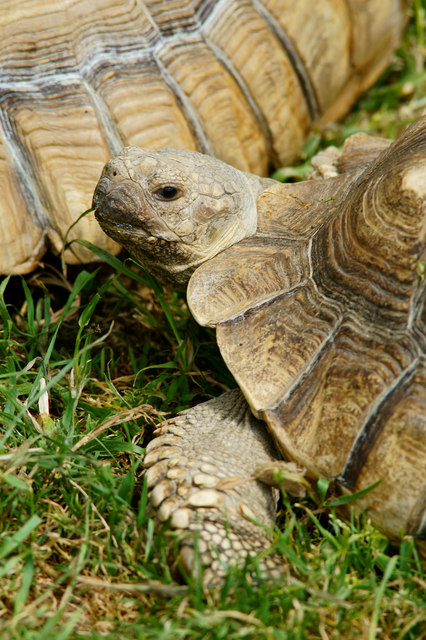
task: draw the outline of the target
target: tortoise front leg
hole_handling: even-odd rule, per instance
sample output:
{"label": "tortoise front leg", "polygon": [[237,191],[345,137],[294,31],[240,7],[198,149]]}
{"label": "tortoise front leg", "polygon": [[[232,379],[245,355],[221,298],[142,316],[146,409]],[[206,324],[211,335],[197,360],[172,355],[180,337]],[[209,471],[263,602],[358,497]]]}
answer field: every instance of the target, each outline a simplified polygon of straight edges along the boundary
{"label": "tortoise front leg", "polygon": [[[273,527],[276,514],[277,490],[254,478],[257,467],[269,465],[277,460],[275,447],[264,423],[254,418],[240,390],[233,390],[217,398],[185,411],[161,425],[156,432],[157,437],[148,446],[145,464],[151,504],[157,517],[162,523],[170,519],[171,527],[178,531],[180,543],[178,563],[186,574],[196,575],[200,559],[204,569],[203,584],[216,584],[221,581],[230,565],[243,566],[248,556],[256,556],[270,547],[271,538],[267,530]],[[259,560],[258,566],[262,577],[277,577],[282,574],[282,557],[264,554]]]}

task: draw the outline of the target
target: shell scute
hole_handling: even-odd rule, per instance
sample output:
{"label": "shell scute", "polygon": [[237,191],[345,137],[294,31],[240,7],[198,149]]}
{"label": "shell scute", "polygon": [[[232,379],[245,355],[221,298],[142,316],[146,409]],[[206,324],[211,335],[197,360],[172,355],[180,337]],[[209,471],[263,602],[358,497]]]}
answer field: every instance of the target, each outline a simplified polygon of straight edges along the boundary
{"label": "shell scute", "polygon": [[311,362],[319,358],[322,351],[326,349],[341,321],[341,309],[332,301],[321,299],[310,281],[288,292],[279,294],[271,301],[256,308],[249,309],[241,317],[219,325],[217,329],[217,340],[223,356],[247,398],[255,414],[259,415],[266,409],[280,402],[290,391],[295,381],[304,376],[311,367]]}
{"label": "shell scute", "polygon": [[279,294],[290,291],[309,278],[310,268],[305,243],[278,238],[264,238],[256,236],[241,242],[200,266],[192,276],[188,289],[188,298],[191,311],[200,324],[213,326],[240,316],[250,310],[268,303]]}

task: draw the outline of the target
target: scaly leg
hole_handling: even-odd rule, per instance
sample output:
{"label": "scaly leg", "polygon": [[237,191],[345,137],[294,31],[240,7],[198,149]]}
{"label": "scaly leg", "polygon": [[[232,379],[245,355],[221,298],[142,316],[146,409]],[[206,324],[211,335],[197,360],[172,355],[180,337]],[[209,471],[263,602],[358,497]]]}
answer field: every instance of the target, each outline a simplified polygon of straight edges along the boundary
{"label": "scaly leg", "polygon": [[[164,523],[170,518],[171,527],[180,532],[180,548],[178,562],[185,573],[194,575],[197,571],[197,550],[204,569],[203,580],[206,585],[220,583],[229,565],[244,565],[247,556],[256,556],[270,546],[271,538],[266,529],[274,527],[278,491],[254,478],[258,466],[272,465],[277,459],[276,450],[264,423],[254,418],[240,390],[233,390],[217,398],[185,411],[161,425],[156,431],[157,437],[148,446],[145,464],[151,504],[158,519]],[[261,577],[279,577],[282,573],[283,559],[277,556],[265,554],[259,561]]]}

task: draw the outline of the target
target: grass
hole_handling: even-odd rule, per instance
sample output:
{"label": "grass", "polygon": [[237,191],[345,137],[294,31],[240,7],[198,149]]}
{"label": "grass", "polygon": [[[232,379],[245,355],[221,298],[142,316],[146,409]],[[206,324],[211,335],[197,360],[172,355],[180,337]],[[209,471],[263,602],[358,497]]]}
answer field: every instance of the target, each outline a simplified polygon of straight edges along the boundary
{"label": "grass", "polygon": [[[166,528],[155,532],[146,507],[146,492],[140,472],[144,448],[157,422],[234,384],[216,349],[213,333],[198,327],[189,315],[183,295],[161,289],[151,277],[128,263],[111,257],[103,267],[70,268],[65,276],[55,261],[29,278],[5,278],[0,285],[0,501],[0,637],[5,640],[128,639],[222,639],[257,638],[266,640],[347,638],[412,640],[426,637],[425,578],[412,541],[407,538],[397,550],[364,518],[343,522],[334,511],[321,506],[328,500],[321,482],[317,488],[317,500],[283,501],[274,544],[286,560],[286,583],[253,585],[248,572],[231,570],[223,587],[205,592],[196,581],[179,586],[172,579],[165,559],[171,535]],[[404,44],[384,77],[358,104],[344,122],[314,134],[305,147],[303,160],[329,143],[340,144],[347,135],[360,129],[393,136],[408,122],[425,112],[423,56],[425,52],[420,2],[416,3]]]}

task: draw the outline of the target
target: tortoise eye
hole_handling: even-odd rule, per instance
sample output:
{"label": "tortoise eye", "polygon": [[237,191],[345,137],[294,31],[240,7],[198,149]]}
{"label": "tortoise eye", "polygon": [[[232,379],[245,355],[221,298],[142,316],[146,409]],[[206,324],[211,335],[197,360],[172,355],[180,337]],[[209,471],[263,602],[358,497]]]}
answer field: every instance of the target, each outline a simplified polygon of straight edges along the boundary
{"label": "tortoise eye", "polygon": [[152,194],[159,199],[168,201],[170,200],[174,200],[180,197],[181,193],[179,189],[170,185],[166,185],[168,186],[161,187],[157,189]]}

